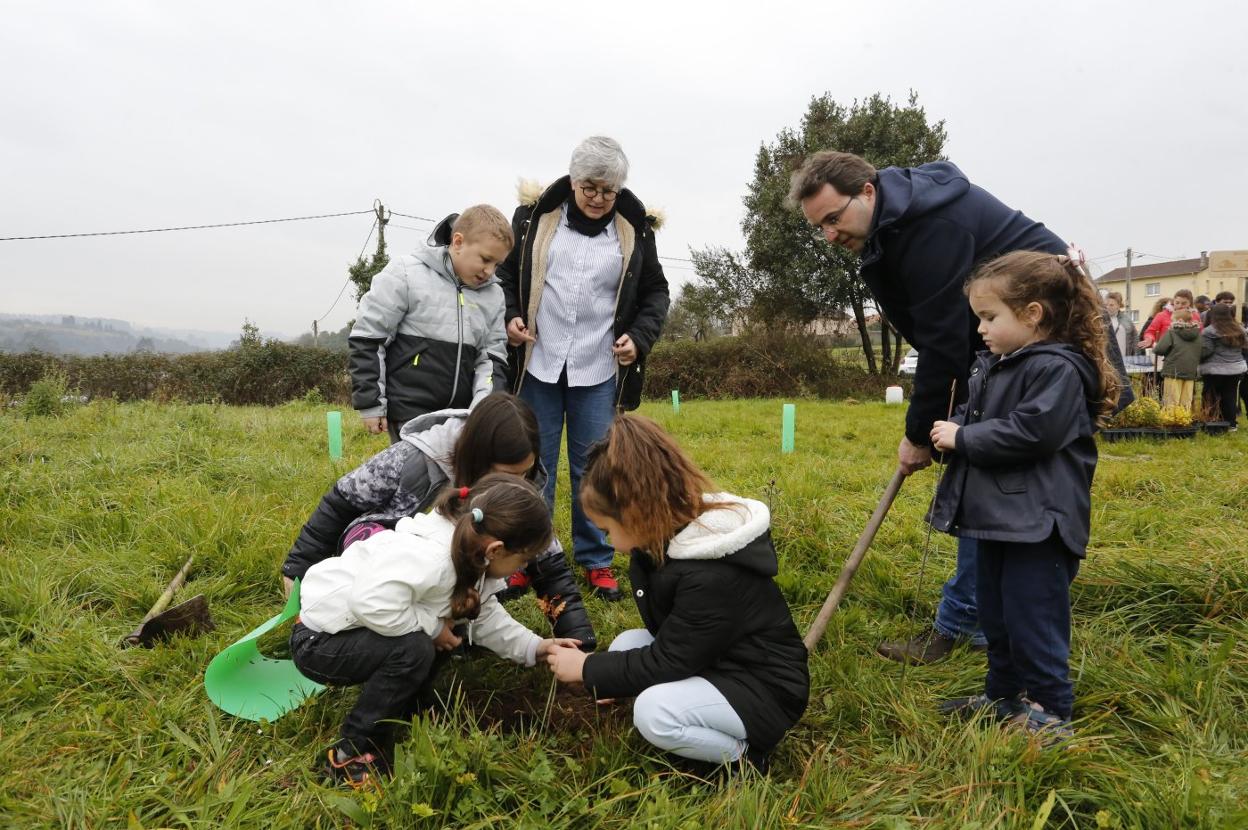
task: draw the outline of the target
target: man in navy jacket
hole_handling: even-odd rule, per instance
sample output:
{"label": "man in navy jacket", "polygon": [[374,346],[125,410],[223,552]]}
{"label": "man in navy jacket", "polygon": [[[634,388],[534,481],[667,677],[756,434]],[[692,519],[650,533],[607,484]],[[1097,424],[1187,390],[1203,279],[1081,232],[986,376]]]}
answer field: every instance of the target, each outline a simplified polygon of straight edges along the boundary
{"label": "man in navy jacket", "polygon": [[[959,399],[964,398],[967,376],[976,352],[985,346],[976,331],[978,323],[962,290],[976,265],[1018,249],[1065,254],[1068,245],[1052,232],[975,185],[951,162],[933,162],[913,168],[890,167],[878,171],[862,157],[849,153],[826,151],[813,154],[793,176],[790,199],[828,240],[860,255],[860,274],[893,327],[920,352],[904,433],[898,448],[899,468],[908,475],[932,464],[929,434],[934,421],[947,418],[951,386],[956,379]],[[932,628],[908,642],[881,644],[882,655],[901,661],[931,662],[945,658],[960,640],[983,649],[975,597],[975,540],[959,540],[957,570],[942,590],[942,598]]]}

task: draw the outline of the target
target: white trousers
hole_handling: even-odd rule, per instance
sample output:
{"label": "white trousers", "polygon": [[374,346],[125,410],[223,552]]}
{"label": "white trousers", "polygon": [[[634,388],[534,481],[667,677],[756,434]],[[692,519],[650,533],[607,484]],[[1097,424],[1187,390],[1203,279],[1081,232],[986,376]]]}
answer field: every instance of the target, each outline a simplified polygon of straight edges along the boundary
{"label": "white trousers", "polygon": [[[633,713],[634,725],[646,740],[659,748],[683,757],[710,763],[724,763],[738,760],[748,747],[744,724],[727,700],[710,682],[698,675],[683,680],[649,686],[635,700]],[[646,647],[655,639],[645,628],[623,631],[610,645],[609,651],[620,651]]]}

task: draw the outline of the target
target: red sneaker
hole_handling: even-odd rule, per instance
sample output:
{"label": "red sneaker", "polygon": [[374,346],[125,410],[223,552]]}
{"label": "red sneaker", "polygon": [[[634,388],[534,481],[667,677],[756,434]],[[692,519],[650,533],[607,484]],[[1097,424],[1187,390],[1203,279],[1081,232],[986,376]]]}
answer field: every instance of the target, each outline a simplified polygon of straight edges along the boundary
{"label": "red sneaker", "polygon": [[586,577],[591,587],[592,593],[604,600],[611,602],[620,601],[623,596],[619,588],[618,582],[614,576],[610,566],[586,570]]}
{"label": "red sneaker", "polygon": [[509,577],[506,588],[497,594],[498,600],[504,602],[520,597],[529,590],[531,581],[526,569],[520,569]]}

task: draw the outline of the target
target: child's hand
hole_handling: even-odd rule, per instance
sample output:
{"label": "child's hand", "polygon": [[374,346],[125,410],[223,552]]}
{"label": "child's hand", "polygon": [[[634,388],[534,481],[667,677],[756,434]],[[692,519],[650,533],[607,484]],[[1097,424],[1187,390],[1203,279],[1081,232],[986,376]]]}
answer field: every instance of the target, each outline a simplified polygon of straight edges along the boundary
{"label": "child's hand", "polygon": [[554,641],[544,639],[543,644],[552,643],[546,649],[544,656],[549,667],[558,680],[565,683],[582,682],[583,676],[583,666],[588,656],[575,646],[565,645],[553,645]]}
{"label": "child's hand", "polygon": [[542,640],[537,649],[536,653],[536,657],[540,659],[546,656],[552,650],[556,648],[579,648],[581,644],[581,640],[570,638],[548,638]]}
{"label": "child's hand", "polygon": [[952,451],[956,449],[956,435],[960,427],[957,423],[949,421],[935,421],[930,436],[933,446],[938,450],[942,452]]}
{"label": "child's hand", "polygon": [[441,651],[450,651],[456,648],[462,643],[462,639],[453,632],[453,620],[442,619],[443,626],[441,630],[433,640],[436,650]]}
{"label": "child's hand", "polygon": [[388,420],[385,416],[377,418],[363,418],[363,423],[367,431],[371,434],[380,434],[388,431]]}

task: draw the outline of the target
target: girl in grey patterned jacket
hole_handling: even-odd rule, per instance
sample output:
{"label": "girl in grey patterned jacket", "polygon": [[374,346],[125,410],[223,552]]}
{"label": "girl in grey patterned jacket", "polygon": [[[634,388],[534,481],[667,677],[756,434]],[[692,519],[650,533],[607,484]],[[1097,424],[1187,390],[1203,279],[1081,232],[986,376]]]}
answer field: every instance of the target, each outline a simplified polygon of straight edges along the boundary
{"label": "girl in grey patterned jacket", "polygon": [[[445,410],[424,415],[404,424],[399,441],[340,478],[326,494],[299,533],[281,569],[286,580],[300,579],[313,564],[339,554],[347,545],[383,528],[392,529],[399,520],[427,510],[446,486],[467,487],[489,472],[508,472],[525,476],[541,488],[547,474],[540,462],[540,448],[536,420],[529,406],[509,393],[497,392],[484,397],[473,409]],[[525,568],[558,636],[579,639],[587,652],[596,648],[596,638],[577,585],[557,538],[548,549]]]}

